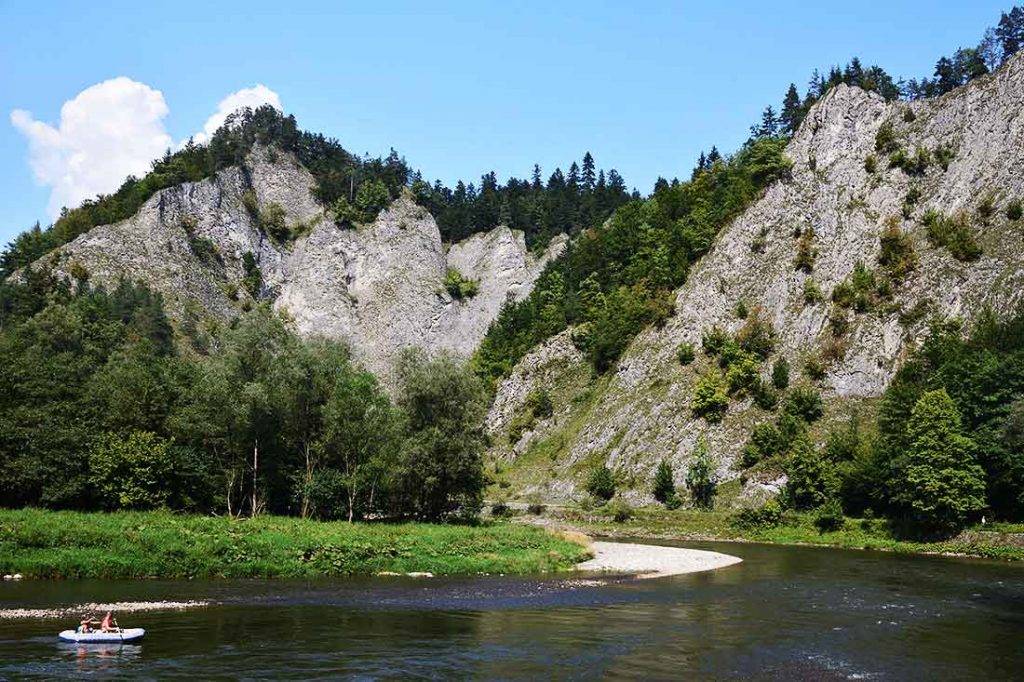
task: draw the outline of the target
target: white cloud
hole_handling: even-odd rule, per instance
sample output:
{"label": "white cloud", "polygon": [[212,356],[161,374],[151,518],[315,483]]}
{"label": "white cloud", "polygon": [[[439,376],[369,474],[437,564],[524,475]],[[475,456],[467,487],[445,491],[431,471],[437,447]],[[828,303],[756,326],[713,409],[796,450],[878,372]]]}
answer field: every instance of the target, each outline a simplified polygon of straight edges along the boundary
{"label": "white cloud", "polygon": [[10,114],[11,123],[29,140],[29,162],[38,183],[52,187],[47,210],[54,218],[63,206],[75,207],[85,199],[115,190],[129,174],[140,176],[148,171],[151,162],[173,144],[163,125],[168,109],[161,92],[125,77],[119,77],[90,86],[62,106],[58,128],[37,120],[27,111],[15,110]]}
{"label": "white cloud", "polygon": [[239,90],[222,99],[215,113],[206,120],[202,131],[193,136],[195,143],[205,143],[224,122],[228,115],[244,107],[256,108],[264,104],[269,104],[280,111],[284,111],[278,93],[276,93],[260,83],[253,87]]}
{"label": "white cloud", "polygon": [[[164,121],[169,109],[160,91],[125,77],[119,77],[88,87],[63,105],[57,126],[36,120],[30,112],[18,109],[10,114],[11,123],[29,141],[29,163],[37,182],[51,188],[47,210],[51,217],[56,217],[63,206],[74,207],[98,194],[114,192],[129,175],[143,176],[150,169],[152,160],[162,155],[166,149],[178,146],[165,129]],[[194,138],[198,142],[205,142],[230,113],[244,106],[255,107],[268,102],[280,111],[282,107],[279,96],[264,85],[239,90],[225,97]]]}

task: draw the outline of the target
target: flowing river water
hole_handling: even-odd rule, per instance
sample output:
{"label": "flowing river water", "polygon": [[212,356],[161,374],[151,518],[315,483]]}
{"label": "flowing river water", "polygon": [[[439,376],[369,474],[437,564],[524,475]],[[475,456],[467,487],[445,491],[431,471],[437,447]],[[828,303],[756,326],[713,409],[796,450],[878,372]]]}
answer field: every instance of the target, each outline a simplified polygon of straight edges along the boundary
{"label": "flowing river water", "polygon": [[705,678],[828,679],[1019,679],[1024,673],[1024,566],[990,561],[750,544],[684,543],[742,557],[743,563],[710,572],[643,581],[573,576],[445,578],[381,578],[314,581],[134,581],[21,582],[0,584],[0,609],[53,607],[89,602],[204,599],[215,603],[192,610],[120,614],[122,626],[147,628],[147,638],[139,645],[59,645],[55,636],[75,619],[0,619],[0,678],[104,677],[221,679],[230,678],[310,679],[332,677],[376,678],[621,679]]}

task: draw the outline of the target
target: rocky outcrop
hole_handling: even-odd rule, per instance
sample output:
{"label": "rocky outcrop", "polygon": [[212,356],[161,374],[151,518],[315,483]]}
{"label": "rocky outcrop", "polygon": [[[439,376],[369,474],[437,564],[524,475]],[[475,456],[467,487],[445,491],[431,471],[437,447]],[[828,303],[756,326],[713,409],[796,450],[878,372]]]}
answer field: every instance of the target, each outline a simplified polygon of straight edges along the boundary
{"label": "rocky outcrop", "polygon": [[[530,486],[565,495],[564,479],[580,481],[582,464],[603,460],[639,490],[633,495],[641,499],[660,458],[669,459],[681,481],[697,438],[704,434],[719,459],[719,474],[727,479],[739,476],[733,464],[754,423],[772,416],[747,402],[733,402],[723,423],[714,426],[692,416],[690,402],[694,381],[710,364],[706,358],[681,368],[674,354],[684,340],[700,348],[701,333],[715,324],[734,333],[743,323],[734,312],[738,301],[759,309],[773,325],[778,339],[776,354],[789,359],[797,376],[807,357],[819,355],[829,340],[830,293],[851,275],[857,261],[877,270],[882,230],[895,224],[911,239],[919,260],[916,270],[894,286],[892,300],[869,312],[850,315],[843,354],[829,363],[821,387],[833,405],[880,395],[909,351],[923,336],[929,316],[971,318],[987,306],[1006,313],[1024,301],[1024,224],[1007,220],[1007,202],[1024,197],[1024,55],[1019,55],[1001,70],[935,100],[887,103],[876,95],[843,85],[835,88],[814,107],[785,151],[794,163],[791,178],[773,184],[760,199],[726,228],[677,293],[675,314],[663,328],[647,330],[636,339],[596,395],[561,395],[563,409],[587,412],[558,426],[541,425],[531,437],[537,443],[561,439],[551,479],[562,481],[557,487],[544,483]],[[576,373],[583,360],[556,337],[527,356],[500,388],[489,420],[497,437],[530,390],[559,382],[535,368],[557,366]],[[921,219],[930,208],[949,216],[961,212],[969,221],[983,252],[978,261],[962,262],[929,242]],[[887,155],[875,152],[876,135],[883,124],[892,125],[897,143],[911,155],[920,147],[931,152],[932,162],[922,174],[910,174],[889,165]],[[798,237],[813,227],[816,257],[811,274],[794,268]],[[805,303],[805,280],[812,279],[824,294],[824,302]],[[519,447],[498,445],[494,456],[514,460]],[[935,156],[943,147],[953,152],[945,169]],[[996,210],[986,219],[983,205],[990,197]],[[876,170],[865,160],[875,154]]]}
{"label": "rocky outcrop", "polygon": [[[256,148],[242,166],[229,168],[204,181],[168,188],[151,197],[134,216],[122,222],[94,229],[44,258],[59,271],[67,275],[86,272],[93,283],[110,284],[123,276],[148,283],[163,295],[172,317],[177,321],[228,320],[253,303],[252,298],[272,300],[274,306],[291,316],[300,334],[345,339],[351,346],[354,356],[387,381],[391,375],[392,361],[401,348],[416,346],[468,355],[474,350],[506,299],[526,296],[546,263],[565,248],[565,238],[555,240],[537,257],[527,249],[523,233],[503,227],[476,234],[446,250],[433,217],[405,194],[394,202],[371,223],[348,229],[337,226],[313,198],[314,177],[290,155],[266,148]],[[454,301],[442,284],[448,267],[479,283],[477,295]],[[277,241],[267,233],[265,221],[275,211],[296,238]]]}

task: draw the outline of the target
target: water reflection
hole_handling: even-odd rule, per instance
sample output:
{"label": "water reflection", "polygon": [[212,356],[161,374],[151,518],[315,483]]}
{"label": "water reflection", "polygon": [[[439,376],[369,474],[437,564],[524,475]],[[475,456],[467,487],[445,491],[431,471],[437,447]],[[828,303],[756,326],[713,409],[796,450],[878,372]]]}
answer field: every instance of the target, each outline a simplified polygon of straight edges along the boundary
{"label": "water reflection", "polygon": [[61,622],[0,622],[0,676],[68,676],[78,674],[152,676],[313,678],[326,676],[526,679],[539,677],[645,679],[677,678],[681,676],[796,679],[972,677],[1009,678],[1024,668],[1024,582],[1024,567],[1009,564],[772,546],[707,544],[701,546],[740,555],[744,563],[715,572],[648,581],[613,581],[601,587],[562,578],[524,579],[498,578],[418,581],[405,579],[304,582],[165,583],[42,583],[0,587],[0,606],[37,606],[112,599],[216,599],[222,605],[193,611],[132,614],[132,622],[149,630],[145,643],[105,648],[58,647],[53,640]]}

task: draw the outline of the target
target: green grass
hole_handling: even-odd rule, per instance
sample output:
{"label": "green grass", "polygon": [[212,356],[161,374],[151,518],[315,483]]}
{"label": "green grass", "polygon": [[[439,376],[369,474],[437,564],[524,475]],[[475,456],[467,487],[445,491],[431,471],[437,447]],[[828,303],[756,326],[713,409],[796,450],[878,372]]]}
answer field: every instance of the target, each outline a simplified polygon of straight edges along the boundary
{"label": "green grass", "polygon": [[495,523],[477,526],[414,524],[328,523],[269,516],[241,520],[159,512],[86,513],[25,510],[0,510],[0,572],[44,578],[238,578],[271,577],[306,578],[325,576],[423,571],[436,574],[531,573],[567,569],[587,557],[586,548],[540,529],[515,524]]}
{"label": "green grass", "polygon": [[668,510],[654,507],[634,509],[632,519],[616,524],[601,508],[591,512],[569,509],[561,511],[562,518],[585,533],[613,537],[639,537],[657,539],[719,540],[826,546],[919,554],[934,553],[950,554],[1018,561],[1024,559],[1024,527],[1020,524],[990,524],[969,529],[952,539],[936,542],[920,542],[895,538],[884,521],[847,518],[841,531],[821,533],[814,525],[814,514],[786,512],[780,525],[769,528],[739,528],[731,522],[732,513],[723,511]]}

